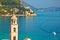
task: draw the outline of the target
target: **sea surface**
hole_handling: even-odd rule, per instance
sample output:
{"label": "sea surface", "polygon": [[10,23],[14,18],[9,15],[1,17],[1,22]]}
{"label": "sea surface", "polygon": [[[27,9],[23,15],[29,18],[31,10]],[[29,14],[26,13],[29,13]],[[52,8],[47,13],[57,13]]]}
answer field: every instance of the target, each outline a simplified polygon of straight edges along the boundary
{"label": "sea surface", "polygon": [[[23,16],[18,17],[17,15],[18,21],[18,40],[23,40],[25,38],[30,38],[32,40],[60,40],[60,11],[50,12],[42,12],[36,11],[35,14],[36,12],[37,16],[30,16],[32,17],[28,16],[27,17]],[[0,15],[0,40],[5,39],[10,39],[10,22],[11,18],[10,20],[11,17],[3,17],[5,16],[1,17]],[[56,35],[54,36],[53,32],[56,32]]]}

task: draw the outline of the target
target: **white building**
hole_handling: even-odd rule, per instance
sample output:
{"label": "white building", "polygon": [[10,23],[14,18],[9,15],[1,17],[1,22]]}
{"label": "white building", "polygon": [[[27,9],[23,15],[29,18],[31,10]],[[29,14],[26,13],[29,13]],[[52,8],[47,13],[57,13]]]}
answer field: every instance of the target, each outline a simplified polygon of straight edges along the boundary
{"label": "white building", "polygon": [[25,7],[25,9],[30,9],[29,5],[28,7]]}

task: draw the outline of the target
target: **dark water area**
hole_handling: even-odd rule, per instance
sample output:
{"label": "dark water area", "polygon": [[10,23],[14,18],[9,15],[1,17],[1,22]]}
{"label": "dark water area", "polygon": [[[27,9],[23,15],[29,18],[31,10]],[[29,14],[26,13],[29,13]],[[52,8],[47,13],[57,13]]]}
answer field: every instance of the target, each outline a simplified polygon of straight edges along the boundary
{"label": "dark water area", "polygon": [[[52,12],[42,12],[36,11],[37,16],[31,17],[27,17],[23,16],[17,17],[18,19],[18,32],[19,40],[22,40],[27,37],[30,38],[32,39],[30,40],[60,40],[60,11]],[[5,39],[9,39],[10,37],[10,22],[11,18],[10,20],[11,17],[1,17],[0,15],[0,40]],[[54,35],[52,33],[52,32],[56,32],[57,34],[54,38]]]}

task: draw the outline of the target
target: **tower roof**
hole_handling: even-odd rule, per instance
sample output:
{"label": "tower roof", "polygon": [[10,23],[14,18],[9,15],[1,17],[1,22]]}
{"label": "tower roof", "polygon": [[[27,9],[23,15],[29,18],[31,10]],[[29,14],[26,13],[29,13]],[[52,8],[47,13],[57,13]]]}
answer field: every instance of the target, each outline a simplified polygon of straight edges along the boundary
{"label": "tower roof", "polygon": [[14,13],[11,18],[12,19],[17,19],[16,15]]}

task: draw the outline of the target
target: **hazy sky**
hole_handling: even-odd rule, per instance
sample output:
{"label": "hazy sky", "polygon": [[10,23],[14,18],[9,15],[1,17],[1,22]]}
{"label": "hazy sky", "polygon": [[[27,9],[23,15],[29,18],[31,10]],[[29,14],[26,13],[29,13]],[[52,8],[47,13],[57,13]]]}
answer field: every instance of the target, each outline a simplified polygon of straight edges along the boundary
{"label": "hazy sky", "polygon": [[38,8],[49,7],[60,7],[60,0],[23,0],[21,1],[26,1],[24,2],[31,4],[29,5],[33,5],[33,6]]}

